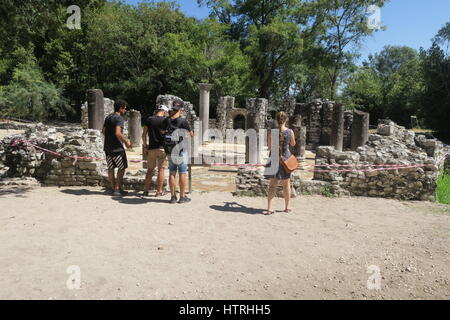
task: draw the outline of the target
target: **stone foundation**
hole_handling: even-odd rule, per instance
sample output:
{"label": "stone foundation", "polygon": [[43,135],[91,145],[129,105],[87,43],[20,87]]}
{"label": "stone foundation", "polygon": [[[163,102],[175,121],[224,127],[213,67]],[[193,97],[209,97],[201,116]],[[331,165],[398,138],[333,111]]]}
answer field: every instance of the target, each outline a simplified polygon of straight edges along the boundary
{"label": "stone foundation", "polygon": [[[269,180],[264,177],[264,169],[258,168],[239,168],[236,180],[236,196],[266,197],[269,185]],[[291,175],[291,196],[294,198],[299,195],[312,195],[335,196],[341,196],[349,194],[344,190],[340,189],[338,186],[326,181],[304,180],[301,179],[297,171]],[[282,188],[280,184],[277,188],[277,197],[283,197]]]}
{"label": "stone foundation", "polygon": [[[32,126],[20,127],[27,130],[24,134],[7,137],[0,142],[0,185],[33,185],[40,184],[44,186],[94,186],[110,187],[107,174],[106,161],[96,159],[102,159],[106,156],[103,151],[103,138],[100,132],[96,130],[88,130],[79,128],[51,128],[41,124]],[[124,178],[123,188],[127,190],[140,191],[144,189],[146,170],[141,170],[134,174],[127,172]],[[68,156],[90,157],[95,159],[87,160],[64,158],[47,153],[23,143],[13,144],[17,139],[30,141],[35,145]],[[153,176],[153,180],[155,185],[157,176]],[[24,182],[19,184],[20,180]]]}
{"label": "stone foundation", "polygon": [[[332,147],[321,147],[317,148],[316,165],[318,170],[327,170],[327,172],[316,171],[313,179],[334,183],[351,194],[349,195],[393,198],[405,200],[434,200],[436,182],[441,164],[437,164],[437,160],[442,154],[443,146],[441,142],[420,136],[416,137],[414,133],[396,125],[392,122],[387,121],[380,124],[378,128],[378,134],[369,135],[369,140],[365,146],[357,148],[356,152],[338,152]],[[375,170],[381,165],[399,165],[403,166],[418,165],[426,165],[425,167],[415,168],[402,168],[391,170]],[[367,171],[347,172],[340,172],[335,170],[346,170],[360,168]],[[335,167],[331,165],[346,165],[346,167]],[[424,149],[425,144],[428,149]]]}
{"label": "stone foundation", "polygon": [[[404,200],[419,200],[434,201],[437,178],[444,163],[437,163],[443,154],[443,143],[434,139],[428,139],[422,135],[416,136],[414,132],[410,132],[390,121],[382,121],[378,128],[378,134],[370,134],[368,143],[354,151],[340,152],[329,146],[317,147],[316,170],[313,181],[303,181],[298,177],[298,170],[292,174],[291,182],[293,196],[300,194],[344,195],[392,198]],[[237,195],[258,196],[266,196],[269,182],[263,175],[263,168],[255,169],[243,168],[238,171],[236,182]],[[374,170],[383,166],[396,165],[405,166],[418,164],[427,166],[416,168],[399,168],[391,170]],[[343,170],[362,169],[365,171],[343,172]],[[345,166],[336,168],[335,164]],[[277,195],[282,196],[280,189]]]}

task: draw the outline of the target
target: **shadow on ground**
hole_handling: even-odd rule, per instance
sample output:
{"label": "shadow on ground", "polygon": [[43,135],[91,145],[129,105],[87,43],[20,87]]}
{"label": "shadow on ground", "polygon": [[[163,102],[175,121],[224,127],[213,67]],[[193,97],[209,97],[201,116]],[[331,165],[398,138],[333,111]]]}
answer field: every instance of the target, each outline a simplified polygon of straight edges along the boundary
{"label": "shadow on ground", "polygon": [[9,195],[13,195],[16,197],[18,197],[25,198],[25,194],[32,189],[34,188],[30,187],[12,187],[10,188],[0,188],[0,197],[2,196]]}
{"label": "shadow on ground", "polygon": [[252,208],[239,204],[236,202],[224,202],[226,203],[222,206],[216,205],[211,205],[210,208],[217,211],[227,212],[231,212],[249,214],[262,214],[265,212],[264,211],[260,209]]}
{"label": "shadow on ground", "polygon": [[100,191],[84,189],[66,189],[60,191],[66,194],[78,196],[102,195],[109,197],[113,200],[123,204],[136,205],[150,203],[169,203],[170,201],[169,199],[165,200],[160,198],[144,198],[140,196],[138,192],[131,192],[126,196],[121,197],[117,196],[113,196],[109,190]]}

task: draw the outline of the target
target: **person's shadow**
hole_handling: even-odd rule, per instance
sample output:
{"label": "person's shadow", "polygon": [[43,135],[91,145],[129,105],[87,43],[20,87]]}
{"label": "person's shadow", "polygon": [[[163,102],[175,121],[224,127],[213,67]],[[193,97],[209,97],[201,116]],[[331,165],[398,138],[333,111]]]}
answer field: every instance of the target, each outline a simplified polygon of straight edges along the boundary
{"label": "person's shadow", "polygon": [[210,208],[214,210],[225,212],[243,213],[246,214],[263,214],[264,210],[249,207],[239,204],[236,202],[224,202],[226,203],[222,206],[218,205],[211,205]]}
{"label": "person's shadow", "polygon": [[85,189],[65,189],[60,191],[63,193],[67,193],[66,194],[79,196],[98,195],[108,195],[108,191],[107,190],[103,191],[97,191]]}
{"label": "person's shadow", "polygon": [[113,200],[123,204],[136,205],[150,203],[170,203],[170,200],[161,199],[155,198],[144,198],[140,196],[137,192],[131,192],[126,196],[113,196],[110,191],[106,190],[102,191],[91,190],[85,189],[65,189],[60,192],[64,193],[77,196],[102,195],[109,196]]}

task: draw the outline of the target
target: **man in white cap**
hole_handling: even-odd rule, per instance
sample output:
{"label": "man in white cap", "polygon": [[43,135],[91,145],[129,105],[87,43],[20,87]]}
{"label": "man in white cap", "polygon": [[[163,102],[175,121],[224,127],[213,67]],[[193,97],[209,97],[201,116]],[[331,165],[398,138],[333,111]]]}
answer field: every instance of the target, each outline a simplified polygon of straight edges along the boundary
{"label": "man in white cap", "polygon": [[[154,171],[156,167],[158,168],[157,183],[157,189],[156,196],[163,196],[164,194],[162,189],[164,178],[164,172],[168,165],[166,154],[164,148],[163,137],[161,133],[162,126],[164,121],[168,115],[169,108],[160,104],[155,115],[148,118],[145,122],[142,139],[143,139],[144,148],[148,149],[147,156],[147,168],[148,168],[143,196],[148,196]],[[148,145],[147,142],[147,137],[148,139]]]}

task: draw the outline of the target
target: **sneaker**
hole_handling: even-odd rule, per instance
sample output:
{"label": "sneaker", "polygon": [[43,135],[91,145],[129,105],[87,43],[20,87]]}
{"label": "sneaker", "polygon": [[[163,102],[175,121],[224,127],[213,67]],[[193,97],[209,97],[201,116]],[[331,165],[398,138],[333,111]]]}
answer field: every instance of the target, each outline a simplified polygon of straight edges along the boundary
{"label": "sneaker", "polygon": [[149,192],[148,191],[144,191],[142,195],[144,197],[148,197],[149,196]]}
{"label": "sneaker", "polygon": [[185,196],[186,197],[180,198],[180,199],[178,203],[181,204],[187,203],[191,201],[191,199]]}
{"label": "sneaker", "polygon": [[116,190],[113,192],[113,196],[118,197],[122,196],[120,191],[118,190]]}
{"label": "sneaker", "polygon": [[176,196],[172,196],[170,202],[172,204],[178,203],[177,202],[177,197]]}
{"label": "sneaker", "polygon": [[127,196],[129,193],[130,192],[123,190],[121,190],[119,191],[121,196]]}

